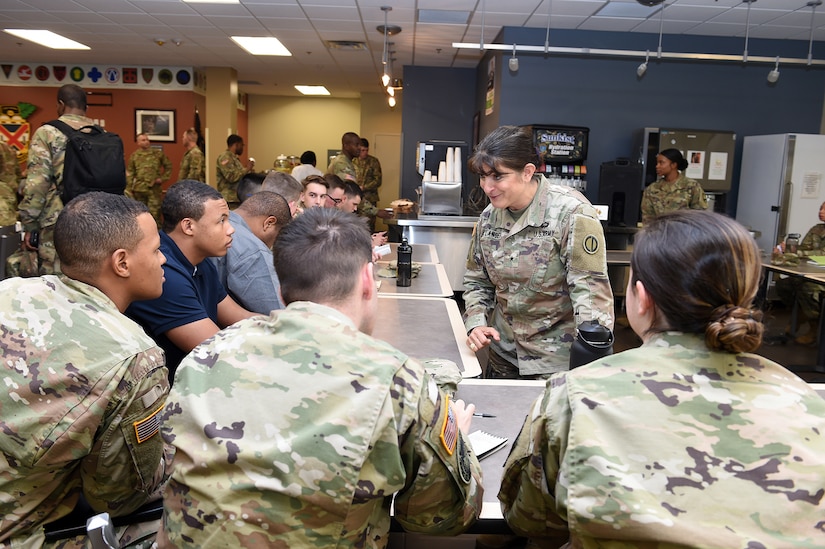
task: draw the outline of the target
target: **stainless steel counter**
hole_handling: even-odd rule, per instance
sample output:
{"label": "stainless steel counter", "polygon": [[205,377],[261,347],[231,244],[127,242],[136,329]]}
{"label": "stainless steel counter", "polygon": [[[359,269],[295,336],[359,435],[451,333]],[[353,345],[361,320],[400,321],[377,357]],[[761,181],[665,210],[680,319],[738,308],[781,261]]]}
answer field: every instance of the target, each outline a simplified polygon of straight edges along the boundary
{"label": "stainless steel counter", "polygon": [[[421,263],[421,269],[417,276],[413,277],[409,287],[398,287],[395,278],[380,277],[376,279],[382,282],[379,289],[379,295],[401,295],[423,297],[453,297],[453,289],[449,281],[443,265],[436,263]],[[380,261],[376,263],[377,270],[384,269],[388,266],[389,262]]]}

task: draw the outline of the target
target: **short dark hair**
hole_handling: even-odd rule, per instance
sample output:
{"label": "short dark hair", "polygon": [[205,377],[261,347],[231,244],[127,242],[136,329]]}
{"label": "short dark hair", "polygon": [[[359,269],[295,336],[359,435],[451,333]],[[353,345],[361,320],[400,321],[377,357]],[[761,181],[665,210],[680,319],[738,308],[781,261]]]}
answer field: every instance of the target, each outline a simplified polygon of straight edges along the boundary
{"label": "short dark hair", "polygon": [[518,126],[502,126],[489,133],[476,147],[473,155],[467,164],[471,172],[480,175],[487,175],[486,169],[490,168],[489,173],[497,173],[497,167],[503,167],[511,170],[522,171],[527,163],[532,163],[538,168],[541,164],[533,142],[531,133],[525,128]]}
{"label": "short dark hair", "polygon": [[67,84],[59,88],[57,97],[60,102],[69,107],[86,111],[87,109],[87,95],[84,89],[77,85],[73,84]]}
{"label": "short dark hair", "polygon": [[342,135],[342,145],[344,145],[351,142],[360,144],[360,139],[358,135],[354,132],[347,132]]}
{"label": "short dark hair", "polygon": [[678,149],[672,148],[662,150],[658,153],[677,165],[678,170],[683,171],[687,168],[689,164],[682,154]]}
{"label": "short dark hair", "polygon": [[326,181],[327,186],[329,190],[334,190],[332,189],[338,188],[342,189],[346,191],[346,186],[344,182],[340,177],[336,175],[331,173],[323,174],[323,177]]}
{"label": "short dark hair", "polygon": [[227,137],[227,147],[230,147],[239,142],[243,142],[243,138],[240,136],[236,134],[232,134]]}
{"label": "short dark hair", "polygon": [[292,175],[273,170],[266,175],[262,185],[262,190],[274,192],[282,196],[289,202],[296,202],[299,198],[303,190],[303,186]]}
{"label": "short dark hair", "polygon": [[354,182],[350,180],[345,182],[345,195],[351,197],[359,196],[363,199],[364,195],[363,190]]}
{"label": "short dark hair", "polygon": [[309,208],[290,222],[280,233],[274,252],[274,264],[280,280],[282,297],[287,304],[296,301],[310,301],[318,303],[338,303],[349,297],[354,291],[357,274],[364,265],[372,261],[371,237],[365,220],[351,213],[347,213],[335,208]]}
{"label": "short dark hair", "polygon": [[370,146],[369,141],[365,138],[361,137],[363,138],[360,138],[360,143],[362,147],[369,148]]}
{"label": "short dark hair", "polygon": [[761,273],[761,256],[755,241],[746,229],[734,220],[721,214],[702,210],[680,210],[660,215],[647,223],[635,237],[631,259],[632,279],[631,291],[635,291],[635,283],[640,280],[655,304],[654,320],[649,333],[671,330],[704,335],[708,349],[731,352],[751,352],[760,346],[762,335],[761,312],[753,308],[753,301],[759,286]]}
{"label": "short dark hair", "polygon": [[276,193],[267,191],[261,191],[251,196],[239,206],[238,210],[255,217],[264,216],[275,216],[278,222],[277,225],[282,226],[291,220],[291,212],[287,201],[280,195]]}
{"label": "short dark hair", "polygon": [[329,190],[329,184],[325,176],[314,175],[310,175],[304,179],[301,183],[303,190],[305,190],[308,184],[313,183],[319,184],[324,186]]}
{"label": "short dark hair", "polygon": [[139,215],[150,212],[146,205],[125,196],[101,192],[90,192],[78,196],[66,204],[59,215],[54,228],[54,245],[63,270],[68,276],[81,275],[85,278],[96,276],[103,262],[117,249],[133,250],[144,236],[137,221]]}
{"label": "short dark hair", "polygon": [[223,200],[221,193],[205,183],[189,179],[185,179],[177,182],[168,189],[161,206],[163,221],[162,228],[164,232],[171,233],[180,222],[187,217],[197,221],[203,216],[205,209],[205,203],[210,200]]}
{"label": "short dark hair", "polygon": [[238,183],[237,193],[240,203],[242,203],[247,199],[256,193],[262,191],[262,185],[265,179],[266,175],[262,173],[250,172],[242,177]]}
{"label": "short dark hair", "polygon": [[317,162],[316,154],[312,151],[306,151],[301,155],[300,160],[301,164],[310,164],[315,166]]}

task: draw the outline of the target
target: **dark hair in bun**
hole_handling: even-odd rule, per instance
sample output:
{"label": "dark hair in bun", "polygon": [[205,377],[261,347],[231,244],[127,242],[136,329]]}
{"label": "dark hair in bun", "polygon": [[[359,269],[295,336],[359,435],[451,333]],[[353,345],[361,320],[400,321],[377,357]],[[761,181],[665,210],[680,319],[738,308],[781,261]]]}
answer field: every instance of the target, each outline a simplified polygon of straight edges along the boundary
{"label": "dark hair in bun", "polygon": [[668,149],[662,150],[659,154],[665,157],[672,162],[676,163],[678,170],[683,171],[688,167],[688,162],[682,155],[680,151],[674,148],[670,148]]}

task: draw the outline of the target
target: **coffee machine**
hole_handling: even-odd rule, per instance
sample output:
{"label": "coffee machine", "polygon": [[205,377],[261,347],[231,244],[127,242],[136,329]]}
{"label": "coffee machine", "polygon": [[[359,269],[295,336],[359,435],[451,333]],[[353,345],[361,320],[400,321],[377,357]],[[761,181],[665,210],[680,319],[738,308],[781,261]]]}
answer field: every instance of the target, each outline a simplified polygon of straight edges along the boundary
{"label": "coffee machine", "polygon": [[417,154],[418,173],[422,176],[422,183],[419,195],[419,214],[461,215],[463,211],[463,197],[467,194],[463,191],[467,181],[467,171],[466,162],[468,151],[468,146],[466,142],[456,141],[427,141],[418,143]]}

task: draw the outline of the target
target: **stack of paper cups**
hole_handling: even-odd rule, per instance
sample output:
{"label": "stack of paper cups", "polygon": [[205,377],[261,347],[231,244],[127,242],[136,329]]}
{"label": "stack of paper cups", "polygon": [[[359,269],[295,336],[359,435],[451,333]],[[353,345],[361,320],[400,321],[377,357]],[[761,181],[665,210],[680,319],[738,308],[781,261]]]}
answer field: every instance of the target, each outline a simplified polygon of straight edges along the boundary
{"label": "stack of paper cups", "polygon": [[446,151],[446,177],[445,181],[449,181],[450,182],[454,181],[454,147],[448,147]]}
{"label": "stack of paper cups", "polygon": [[422,181],[427,182],[431,181],[432,179],[432,175],[430,170],[425,170],[423,176]]}
{"label": "stack of paper cups", "polygon": [[462,182],[462,166],[461,147],[455,147],[454,152],[453,170],[454,176],[452,179],[452,181],[460,183]]}
{"label": "stack of paper cups", "polygon": [[446,161],[441,161],[439,164],[438,177],[437,181],[442,182],[446,182],[447,180],[447,170]]}

